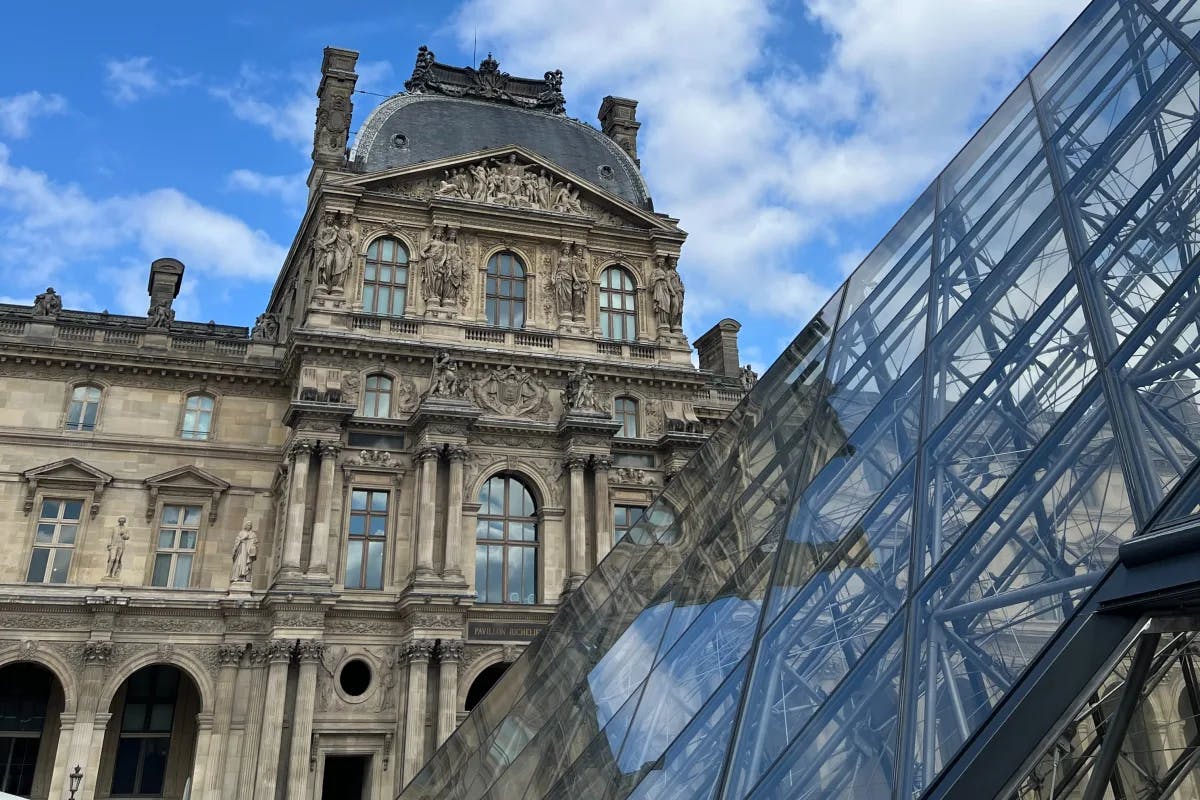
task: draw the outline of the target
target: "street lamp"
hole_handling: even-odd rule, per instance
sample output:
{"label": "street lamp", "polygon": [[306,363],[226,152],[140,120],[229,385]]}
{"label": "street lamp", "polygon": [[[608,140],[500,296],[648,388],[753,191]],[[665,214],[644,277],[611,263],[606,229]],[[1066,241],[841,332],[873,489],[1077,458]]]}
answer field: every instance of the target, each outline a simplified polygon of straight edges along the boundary
{"label": "street lamp", "polygon": [[69,792],[70,790],[69,800],[75,800],[76,794],[82,782],[83,776],[81,766],[77,764],[73,772],[69,774]]}

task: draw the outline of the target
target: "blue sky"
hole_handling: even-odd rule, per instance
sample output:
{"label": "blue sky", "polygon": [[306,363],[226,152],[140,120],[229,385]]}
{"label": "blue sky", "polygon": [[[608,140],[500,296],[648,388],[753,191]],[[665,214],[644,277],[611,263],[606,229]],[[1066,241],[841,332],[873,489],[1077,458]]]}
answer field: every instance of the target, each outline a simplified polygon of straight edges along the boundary
{"label": "blue sky", "polygon": [[640,155],[658,210],[676,215],[691,235],[680,264],[689,291],[685,329],[693,338],[726,315],[742,320],[743,360],[767,364],[1085,4],[1081,0],[469,0],[455,3],[209,3],[21,4],[5,11],[9,36],[0,73],[0,301],[27,303],[49,283],[61,291],[67,307],[144,314],[148,263],[161,255],[179,257],[189,267],[177,308],[183,318],[248,325],[262,307],[303,210],[321,52],[327,43],[361,51],[353,128],[382,97],[402,89],[419,44],[429,44],[442,62],[466,64],[491,50],[506,71],[527,76],[562,68],[568,114],[592,122],[604,94],[639,99]]}

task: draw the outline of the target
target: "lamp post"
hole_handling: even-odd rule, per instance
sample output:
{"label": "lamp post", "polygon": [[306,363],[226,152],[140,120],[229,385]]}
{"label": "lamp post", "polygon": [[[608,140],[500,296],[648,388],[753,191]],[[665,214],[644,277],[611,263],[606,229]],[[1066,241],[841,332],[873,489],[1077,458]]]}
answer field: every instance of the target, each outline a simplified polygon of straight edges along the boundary
{"label": "lamp post", "polygon": [[69,800],[75,800],[77,791],[79,790],[83,777],[81,766],[77,764],[74,769],[69,775]]}

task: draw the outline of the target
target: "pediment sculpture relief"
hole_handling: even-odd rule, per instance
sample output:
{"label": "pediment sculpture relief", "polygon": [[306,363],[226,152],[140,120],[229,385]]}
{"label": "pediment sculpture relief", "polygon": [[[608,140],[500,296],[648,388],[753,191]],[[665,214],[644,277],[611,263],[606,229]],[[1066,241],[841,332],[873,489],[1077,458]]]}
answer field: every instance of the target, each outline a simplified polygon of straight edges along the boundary
{"label": "pediment sculpture relief", "polygon": [[557,180],[544,169],[535,170],[534,166],[520,163],[514,153],[504,159],[490,159],[445,172],[445,177],[437,183],[434,189],[434,195],[516,208],[535,209],[573,215],[585,214],[579,195],[579,190],[570,183]]}
{"label": "pediment sculpture relief", "polygon": [[475,402],[482,408],[503,416],[547,420],[550,414],[549,392],[544,382],[511,365],[506,368],[493,370],[479,378],[474,385]]}

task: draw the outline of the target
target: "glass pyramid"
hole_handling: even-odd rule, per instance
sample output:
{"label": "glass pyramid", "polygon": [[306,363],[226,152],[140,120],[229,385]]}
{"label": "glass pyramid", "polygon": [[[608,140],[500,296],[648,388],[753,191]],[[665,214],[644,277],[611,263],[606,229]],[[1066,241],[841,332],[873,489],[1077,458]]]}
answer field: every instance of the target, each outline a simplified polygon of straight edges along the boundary
{"label": "glass pyramid", "polygon": [[1200,459],[1200,270],[1197,210],[1200,190],[1200,0],[1095,0],[799,335],[712,439],[667,487],[641,523],[566,601],[554,620],[402,793],[404,800],[554,798],[915,798],[923,795],[1034,663],[1116,559],[1118,545],[1146,528],[1171,492],[1200,492],[1191,478]]}

